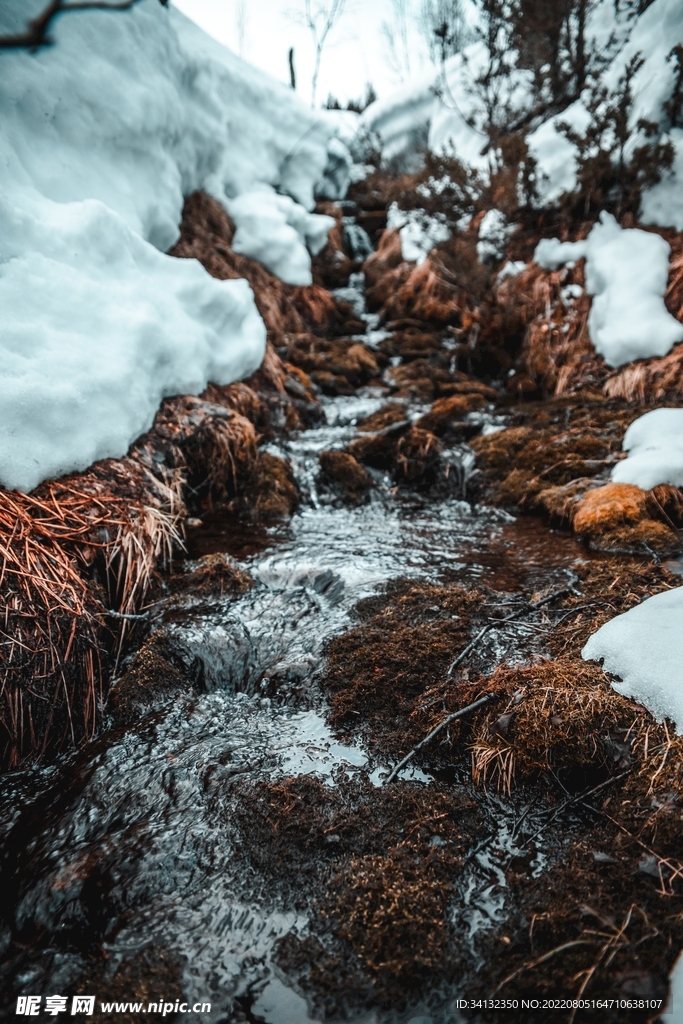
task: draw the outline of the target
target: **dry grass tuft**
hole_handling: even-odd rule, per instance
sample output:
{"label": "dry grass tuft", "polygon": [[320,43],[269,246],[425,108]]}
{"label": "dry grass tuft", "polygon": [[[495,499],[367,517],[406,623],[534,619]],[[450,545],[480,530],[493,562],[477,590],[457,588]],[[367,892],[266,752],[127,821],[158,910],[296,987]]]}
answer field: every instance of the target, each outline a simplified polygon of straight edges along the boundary
{"label": "dry grass tuft", "polygon": [[4,608],[0,654],[0,722],[6,734],[2,762],[14,767],[29,755],[41,755],[49,745],[76,744],[93,736],[103,695],[102,672],[105,604],[125,615],[135,611],[143,601],[158,562],[169,561],[174,546],[180,544],[179,521],[184,509],[180,496],[180,479],[176,474],[170,485],[154,477],[140,462],[130,458],[115,464],[117,472],[108,472],[108,464],[99,464],[89,472],[42,485],[33,495],[0,491],[0,579]]}
{"label": "dry grass tuft", "polygon": [[584,769],[610,773],[624,768],[629,763],[633,746],[641,741],[645,728],[654,726],[648,713],[613,690],[600,666],[567,657],[526,667],[499,667],[491,679],[493,689],[509,694],[508,704],[478,718],[473,725],[472,771],[475,782],[495,784],[499,790],[509,794],[514,780],[529,780],[548,770],[563,773]]}

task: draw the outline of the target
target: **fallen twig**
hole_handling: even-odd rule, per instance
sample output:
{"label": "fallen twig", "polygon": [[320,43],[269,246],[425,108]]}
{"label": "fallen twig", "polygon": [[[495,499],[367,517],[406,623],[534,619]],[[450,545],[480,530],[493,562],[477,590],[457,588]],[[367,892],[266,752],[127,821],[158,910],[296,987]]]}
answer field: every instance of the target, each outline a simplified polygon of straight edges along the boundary
{"label": "fallen twig", "polygon": [[451,664],[446,674],[446,678],[450,678],[453,672],[476,646],[486,633],[498,626],[531,613],[558,598],[565,596],[569,593],[574,593],[574,579],[568,585],[535,602],[528,602],[523,607],[512,612],[502,618],[492,620],[483,627],[476,636],[459,654]]}
{"label": "fallen twig", "polygon": [[499,696],[497,693],[489,693],[471,704],[449,715],[430,731],[427,736],[408,753],[395,767],[391,772],[386,780],[387,784],[393,781],[401,770],[412,760],[415,755],[431,741],[431,739],[450,723],[462,717],[469,712],[477,709]]}
{"label": "fallen twig", "polygon": [[[522,848],[534,840],[569,806],[574,803],[583,803],[587,797],[591,796],[624,777],[631,771],[629,769],[621,773],[606,780],[597,786],[589,790],[573,796],[569,797],[561,804],[557,807],[538,830],[531,836],[526,839],[522,845]],[[591,807],[590,810],[596,810]]]}

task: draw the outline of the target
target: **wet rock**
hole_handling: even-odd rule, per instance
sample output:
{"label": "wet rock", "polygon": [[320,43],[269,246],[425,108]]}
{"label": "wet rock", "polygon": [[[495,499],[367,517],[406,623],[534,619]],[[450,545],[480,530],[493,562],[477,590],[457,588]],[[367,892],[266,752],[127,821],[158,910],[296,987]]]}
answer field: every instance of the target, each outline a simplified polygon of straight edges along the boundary
{"label": "wet rock", "polygon": [[346,499],[354,503],[358,503],[374,485],[371,477],[353,456],[347,452],[332,450],[321,452],[319,456],[323,479],[332,484],[337,491]]}
{"label": "wet rock", "polygon": [[231,509],[253,521],[273,521],[291,516],[298,506],[300,497],[290,464],[282,458],[261,450],[246,484],[231,504]]}
{"label": "wet rock", "polygon": [[441,398],[434,402],[429,412],[417,421],[416,426],[442,437],[454,420],[462,420],[467,413],[483,408],[487,405],[486,399],[480,394],[475,392],[470,394],[456,394],[449,397]]}
{"label": "wet rock", "polygon": [[359,420],[356,426],[359,432],[375,432],[398,423],[406,423],[406,408],[402,403],[392,402],[383,406],[376,412],[364,418]]}

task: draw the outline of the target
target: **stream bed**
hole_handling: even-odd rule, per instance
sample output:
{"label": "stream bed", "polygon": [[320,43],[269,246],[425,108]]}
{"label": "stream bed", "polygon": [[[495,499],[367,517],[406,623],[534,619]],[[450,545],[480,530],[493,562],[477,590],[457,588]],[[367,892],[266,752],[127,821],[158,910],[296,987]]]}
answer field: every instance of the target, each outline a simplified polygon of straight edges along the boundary
{"label": "stream bed", "polygon": [[[241,828],[234,828],[235,811],[247,784],[309,774],[334,787],[341,777],[366,777],[379,788],[392,765],[363,748],[336,738],[327,723],[326,700],[317,685],[327,639],[348,629],[356,605],[399,577],[492,588],[504,596],[559,586],[586,553],[575,541],[532,520],[516,520],[501,511],[470,505],[463,497],[470,456],[463,445],[448,454],[458,473],[453,494],[437,497],[398,490],[378,472],[372,499],[354,507],[336,501],[317,483],[318,452],[348,443],[358,419],[380,408],[383,397],[371,391],[350,398],[324,399],[325,425],[295,435],[273,451],[290,459],[304,500],[288,526],[250,528],[215,514],[189,536],[190,557],[226,554],[256,582],[245,594],[202,607],[190,597],[171,617],[163,600],[155,609],[153,625],[176,638],[192,663],[201,665],[201,684],[161,697],[138,722],[110,730],[89,747],[51,767],[35,768],[0,779],[0,827],[4,852],[2,892],[5,999],[30,991],[44,995],[91,990],[126,1000],[125,981],[110,985],[121,964],[153,957],[149,998],[167,998],[180,989],[189,1002],[211,1002],[211,1021],[251,1020],[277,1024],[300,1024],[317,1019],[272,964],[272,951],[283,936],[306,933],[308,912],[244,867],[245,807],[240,808]],[[506,917],[505,862],[526,855],[531,874],[544,870],[544,848],[518,849],[520,836],[533,831],[533,814],[518,828],[517,810],[493,797],[483,802],[492,840],[482,852],[473,849],[458,883],[459,899],[450,914],[470,939]],[[489,639],[491,660],[526,658],[543,651],[543,629],[517,622]],[[366,1023],[398,1018],[413,1024],[456,1020],[452,988],[425,1009],[413,1006],[397,1016],[378,1007],[356,1018]],[[400,776],[426,787],[433,782],[421,769],[407,767]]]}

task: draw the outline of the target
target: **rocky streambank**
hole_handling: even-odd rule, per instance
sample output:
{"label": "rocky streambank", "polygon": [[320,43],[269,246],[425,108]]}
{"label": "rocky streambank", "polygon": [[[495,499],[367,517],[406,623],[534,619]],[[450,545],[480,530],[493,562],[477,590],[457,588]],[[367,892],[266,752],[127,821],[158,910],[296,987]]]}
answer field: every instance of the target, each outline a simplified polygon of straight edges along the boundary
{"label": "rocky streambank", "polygon": [[[23,496],[2,496],[25,532],[6,537],[5,704],[6,772],[1,783],[3,988],[8,1008],[19,993],[96,992],[99,1001],[211,1001],[213,1021],[508,1020],[510,1012],[482,1000],[516,1000],[515,1017],[528,1022],[557,1019],[556,1009],[522,1008],[522,1000],[579,1000],[562,1011],[566,1020],[656,1021],[683,938],[680,920],[681,745],[672,728],[614,690],[600,666],[581,660],[582,645],[601,623],[679,581],[681,491],[661,486],[649,491],[610,482],[626,428],[651,402],[679,404],[677,377],[655,360],[641,371],[640,392],[563,345],[567,335],[585,340],[587,308],[568,301],[566,270],[502,280],[476,257],[476,226],[417,265],[403,261],[398,233],[385,230],[387,200],[372,178],[331,212],[337,221],[308,288],[288,287],[231,249],[233,227],[219,204],[200,193],[188,199],[176,257],[199,259],[217,278],[247,277],[270,335],[265,364],[249,381],[165,401],[153,427],[126,456]],[[42,586],[20,589],[10,576],[29,567]],[[528,257],[532,235],[511,240],[509,258]],[[669,302],[675,305],[680,285],[674,267]],[[52,605],[55,579],[66,581],[57,606]]]}

